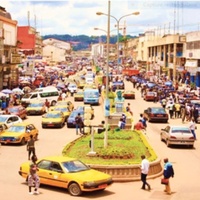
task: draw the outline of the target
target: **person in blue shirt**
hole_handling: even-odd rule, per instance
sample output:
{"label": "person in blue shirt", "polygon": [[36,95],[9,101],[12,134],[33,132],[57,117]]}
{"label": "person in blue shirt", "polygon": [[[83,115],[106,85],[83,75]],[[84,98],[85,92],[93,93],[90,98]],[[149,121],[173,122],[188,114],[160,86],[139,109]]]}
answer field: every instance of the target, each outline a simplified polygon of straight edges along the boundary
{"label": "person in blue shirt", "polygon": [[169,184],[165,185],[165,190],[163,191],[170,195],[171,194],[171,190],[169,180],[171,176],[173,179],[174,175],[174,170],[172,165],[169,161],[168,158],[165,158],[164,161],[164,168],[163,175],[165,179],[168,179],[168,183]]}

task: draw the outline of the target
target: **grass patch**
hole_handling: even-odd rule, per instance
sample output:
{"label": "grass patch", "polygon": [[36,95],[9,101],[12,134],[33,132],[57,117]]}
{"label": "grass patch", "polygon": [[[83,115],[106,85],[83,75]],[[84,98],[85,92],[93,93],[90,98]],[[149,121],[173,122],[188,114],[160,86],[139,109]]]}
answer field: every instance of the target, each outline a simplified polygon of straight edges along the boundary
{"label": "grass patch", "polygon": [[91,139],[91,135],[87,135],[80,138],[70,143],[65,147],[63,151],[63,155],[66,155],[70,157],[74,157],[79,159],[88,164],[93,164],[116,165],[126,165],[137,164],[141,163],[141,155],[145,154],[149,161],[153,161],[157,159],[157,156],[151,146],[147,142],[145,137],[142,133],[138,131],[124,130],[116,131],[112,130],[108,132],[108,147],[104,149],[104,133],[99,134],[95,133],[94,136],[94,150],[97,156],[93,157],[87,155],[91,150],[89,143]]}

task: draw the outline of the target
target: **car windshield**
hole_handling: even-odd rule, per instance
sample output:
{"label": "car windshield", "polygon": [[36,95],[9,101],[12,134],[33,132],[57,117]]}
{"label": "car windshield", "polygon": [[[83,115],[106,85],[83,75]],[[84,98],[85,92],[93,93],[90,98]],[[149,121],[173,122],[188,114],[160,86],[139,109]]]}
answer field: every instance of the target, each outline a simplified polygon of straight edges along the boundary
{"label": "car windshield", "polygon": [[91,169],[86,165],[82,163],[82,162],[78,160],[74,160],[74,161],[63,162],[62,164],[65,170],[70,173],[83,171]]}
{"label": "car windshield", "polygon": [[189,128],[185,127],[172,127],[172,128],[171,132],[174,133],[186,133],[190,134],[191,133]]}
{"label": "car windshield", "polygon": [[13,132],[20,133],[25,132],[25,126],[11,126],[10,128],[5,131],[9,132]]}
{"label": "car windshield", "polygon": [[56,107],[55,110],[56,111],[68,112],[68,108],[64,107]]}
{"label": "car windshield", "polygon": [[29,107],[42,107],[44,105],[41,103],[33,103],[28,106]]}
{"label": "car windshield", "polygon": [[7,117],[1,116],[0,117],[0,122],[5,122],[6,121]]}
{"label": "car windshield", "polygon": [[26,94],[22,97],[25,98],[30,98],[31,96],[31,94],[29,93],[27,94]]}
{"label": "car windshield", "polygon": [[164,109],[160,108],[152,108],[152,113],[157,114],[166,114],[166,111]]}
{"label": "car windshield", "polygon": [[62,117],[60,113],[47,113],[46,116],[46,118],[61,118]]}
{"label": "car windshield", "polygon": [[10,113],[14,113],[18,112],[19,109],[16,107],[10,107],[12,108],[8,108],[8,110]]}

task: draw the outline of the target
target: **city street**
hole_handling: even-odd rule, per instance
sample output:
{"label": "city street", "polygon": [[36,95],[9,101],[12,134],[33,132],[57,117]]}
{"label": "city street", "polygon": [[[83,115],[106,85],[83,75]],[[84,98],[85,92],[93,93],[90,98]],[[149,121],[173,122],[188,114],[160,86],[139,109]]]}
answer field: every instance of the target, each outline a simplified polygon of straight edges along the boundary
{"label": "city street", "polygon": [[[37,200],[42,200],[46,199],[51,200],[60,199],[58,200],[87,199],[93,199],[126,200],[145,200],[149,199],[156,200],[198,200],[200,195],[199,184],[197,176],[200,174],[200,140],[198,134],[200,128],[199,124],[196,131],[198,137],[193,149],[182,147],[172,147],[168,148],[165,143],[160,141],[160,129],[165,127],[167,124],[157,123],[148,123],[146,134],[147,139],[161,160],[167,156],[172,163],[175,171],[175,177],[170,179],[171,183],[172,195],[168,195],[163,192],[164,186],[160,184],[160,177],[148,180],[152,188],[152,191],[145,191],[140,189],[142,185],[140,181],[136,182],[115,183],[103,192],[84,193],[83,196],[77,197],[70,196],[67,190],[46,186],[40,186],[40,194],[36,196],[28,194],[28,187],[25,182],[25,181],[18,173],[19,167],[21,163],[27,161],[28,157],[26,149],[26,146],[14,145],[2,145],[0,148],[0,170],[1,174],[0,183],[0,196],[2,200],[16,200],[37,198]],[[39,130],[39,139],[36,143],[36,153],[39,158],[48,155],[59,155],[66,144],[80,136],[76,136],[75,129],[68,129],[66,126],[61,129],[41,129],[41,116],[28,116],[27,121],[33,122]],[[139,119],[139,114],[143,112],[143,110],[150,106],[160,106],[159,103],[147,102],[143,101],[141,97],[140,92],[135,89],[136,95],[136,100],[126,100],[125,105],[129,102],[133,111],[135,122]],[[94,106],[95,112],[94,124],[100,124],[104,117],[103,106]],[[181,119],[170,119],[169,124],[182,124]],[[126,89],[132,89],[132,84],[128,82],[126,85]],[[80,102],[76,102],[75,107],[83,103]],[[69,100],[73,101],[72,97],[69,97]],[[101,118],[99,115],[101,112]]]}

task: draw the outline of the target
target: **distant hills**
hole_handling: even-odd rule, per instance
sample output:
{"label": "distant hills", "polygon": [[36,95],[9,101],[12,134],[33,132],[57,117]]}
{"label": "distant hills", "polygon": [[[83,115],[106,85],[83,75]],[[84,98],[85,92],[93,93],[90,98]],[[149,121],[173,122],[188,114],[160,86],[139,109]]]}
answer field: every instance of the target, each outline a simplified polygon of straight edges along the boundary
{"label": "distant hills", "polygon": [[[106,43],[107,37],[106,35],[96,36],[78,35],[74,36],[66,34],[64,35],[51,34],[53,35],[47,35],[43,36],[43,39],[53,38],[59,40],[71,43],[72,47],[73,45],[73,50],[75,51],[87,49],[89,48],[91,44],[96,44],[100,42],[105,43]],[[117,43],[117,36],[111,36],[110,39],[110,43],[113,44]],[[125,37],[130,38],[135,38],[132,36],[128,35]],[[124,36],[120,35],[119,34],[119,38],[121,38]]]}

